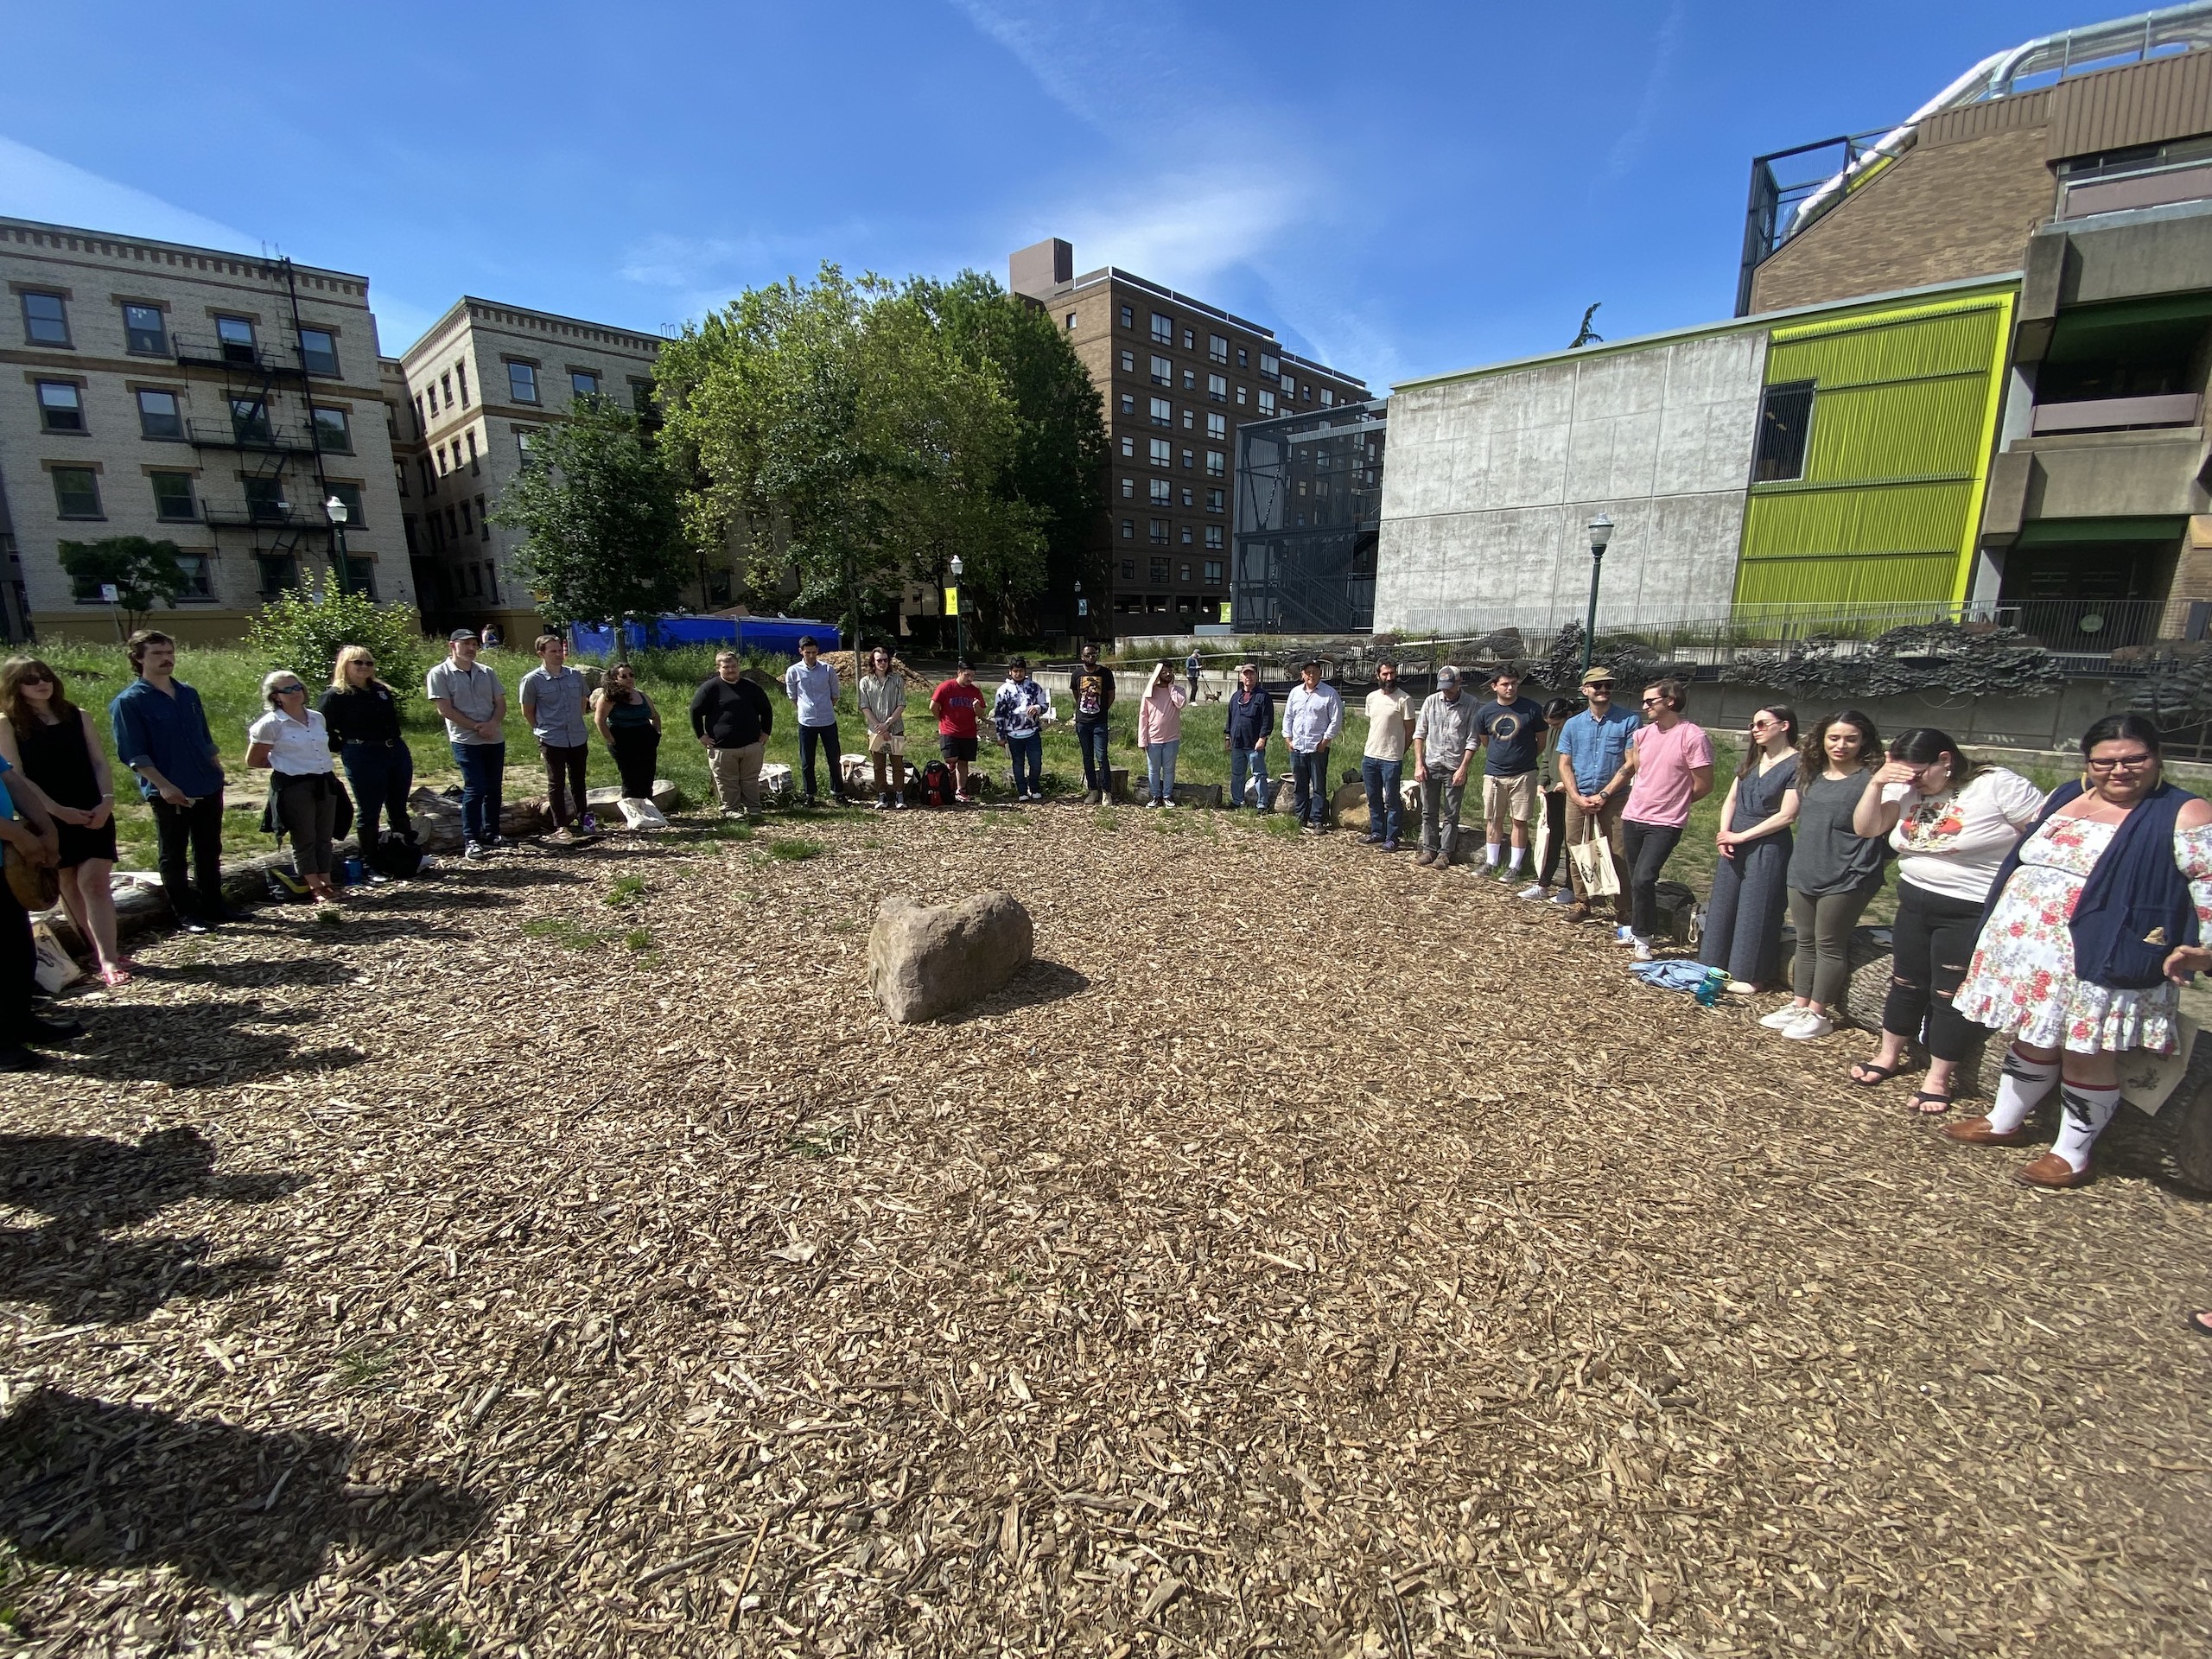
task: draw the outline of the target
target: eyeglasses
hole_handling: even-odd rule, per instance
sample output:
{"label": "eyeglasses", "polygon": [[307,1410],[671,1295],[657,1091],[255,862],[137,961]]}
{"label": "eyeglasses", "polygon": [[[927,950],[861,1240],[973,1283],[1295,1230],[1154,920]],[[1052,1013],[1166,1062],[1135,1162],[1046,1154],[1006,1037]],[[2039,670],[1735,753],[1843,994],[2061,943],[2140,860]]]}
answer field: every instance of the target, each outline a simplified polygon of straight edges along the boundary
{"label": "eyeglasses", "polygon": [[2136,771],[2155,764],[2158,757],[2145,752],[2117,757],[2088,759],[2085,763],[2088,771],[2101,772],[2120,770]]}

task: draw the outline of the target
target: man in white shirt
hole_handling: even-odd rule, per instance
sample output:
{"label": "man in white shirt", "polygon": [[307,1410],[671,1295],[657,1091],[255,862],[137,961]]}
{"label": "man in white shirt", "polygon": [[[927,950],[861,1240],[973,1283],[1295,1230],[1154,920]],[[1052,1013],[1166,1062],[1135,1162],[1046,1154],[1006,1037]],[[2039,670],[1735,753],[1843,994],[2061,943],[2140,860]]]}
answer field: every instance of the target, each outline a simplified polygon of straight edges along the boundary
{"label": "man in white shirt", "polygon": [[1344,707],[1338,691],[1321,679],[1321,664],[1312,659],[1300,665],[1301,684],[1290,691],[1285,705],[1283,735],[1289,748],[1294,783],[1294,814],[1306,833],[1319,834],[1327,828],[1328,801],[1327,762],[1330,747],[1342,729]]}
{"label": "man in white shirt", "polygon": [[816,761],[817,748],[824,749],[832,795],[839,805],[849,804],[842,784],[840,741],[836,723],[837,674],[833,666],[819,660],[818,643],[810,634],[799,639],[800,659],[785,671],[785,692],[795,706],[800,741],[804,804],[813,806],[817,801]]}
{"label": "man in white shirt", "polygon": [[1403,806],[1402,783],[1403,757],[1410,737],[1414,717],[1410,697],[1396,685],[1396,664],[1387,659],[1376,666],[1377,685],[1366,697],[1364,707],[1368,727],[1362,762],[1362,774],[1368,802],[1369,826],[1363,844],[1381,844],[1386,852],[1398,851]]}

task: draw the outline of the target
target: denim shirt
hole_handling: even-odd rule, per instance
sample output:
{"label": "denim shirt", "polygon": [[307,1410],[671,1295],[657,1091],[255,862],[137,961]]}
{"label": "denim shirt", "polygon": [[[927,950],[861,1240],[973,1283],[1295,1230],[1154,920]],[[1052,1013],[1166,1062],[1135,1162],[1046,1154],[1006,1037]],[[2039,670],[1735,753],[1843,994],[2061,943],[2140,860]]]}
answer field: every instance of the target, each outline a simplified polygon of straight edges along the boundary
{"label": "denim shirt", "polygon": [[[118,759],[127,767],[149,762],[185,796],[196,799],[219,794],[224,777],[214,758],[214,746],[200,696],[192,686],[173,680],[168,696],[142,677],[117,695],[109,706]],[[156,798],[159,791],[141,775],[137,780],[143,798]]]}
{"label": "denim shirt", "polygon": [[1587,709],[1571,716],[1560,728],[1556,747],[1573,768],[1577,790],[1584,795],[1596,794],[1604,789],[1621,766],[1631,735],[1641,721],[1639,715],[1615,705],[1601,719]]}

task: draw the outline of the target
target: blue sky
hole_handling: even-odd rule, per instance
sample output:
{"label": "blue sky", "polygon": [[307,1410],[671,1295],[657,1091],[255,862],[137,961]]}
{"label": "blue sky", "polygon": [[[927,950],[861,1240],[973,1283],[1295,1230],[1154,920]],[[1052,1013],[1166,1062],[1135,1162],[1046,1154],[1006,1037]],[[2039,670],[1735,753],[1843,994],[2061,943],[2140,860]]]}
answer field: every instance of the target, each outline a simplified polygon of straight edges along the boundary
{"label": "blue sky", "polygon": [[2035,0],[1865,0],[1844,9],[1757,3],[1528,4],[1122,0],[855,0],[851,3],[610,3],[126,4],[75,0],[11,15],[10,96],[0,103],[0,213],[289,255],[370,276],[386,352],[397,352],[462,291],[653,332],[824,258],[891,275],[1004,269],[1009,250],[1050,234],[1073,241],[1078,270],[1113,263],[1274,327],[1289,346],[1376,384],[1565,346],[1587,302],[1614,339],[1728,315],[1732,303],[1751,155],[1897,121],[1988,52],[2119,12]]}

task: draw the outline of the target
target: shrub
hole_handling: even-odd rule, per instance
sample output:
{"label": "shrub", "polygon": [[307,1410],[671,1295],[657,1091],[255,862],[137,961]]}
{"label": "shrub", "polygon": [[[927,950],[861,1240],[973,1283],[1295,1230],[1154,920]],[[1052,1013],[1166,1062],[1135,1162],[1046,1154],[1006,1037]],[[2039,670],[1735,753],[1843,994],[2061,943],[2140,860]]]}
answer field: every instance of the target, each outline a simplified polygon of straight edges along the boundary
{"label": "shrub", "polygon": [[420,693],[428,665],[426,647],[415,612],[402,607],[379,605],[362,594],[334,592],[318,597],[294,589],[269,602],[250,622],[246,646],[270,669],[287,669],[315,686],[328,683],[340,649],[347,645],[366,645],[376,657],[378,675],[403,699]]}

